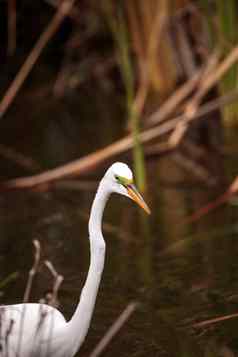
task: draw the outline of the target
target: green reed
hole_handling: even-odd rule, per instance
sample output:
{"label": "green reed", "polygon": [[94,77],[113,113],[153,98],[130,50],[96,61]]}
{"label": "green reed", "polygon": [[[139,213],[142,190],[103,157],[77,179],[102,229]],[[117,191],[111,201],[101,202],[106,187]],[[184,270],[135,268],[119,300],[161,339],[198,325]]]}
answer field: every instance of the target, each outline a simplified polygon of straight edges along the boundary
{"label": "green reed", "polygon": [[111,1],[107,1],[106,11],[107,19],[110,28],[113,36],[116,47],[118,64],[125,90],[126,96],[126,103],[129,125],[131,129],[134,143],[133,148],[133,157],[136,181],[138,186],[141,191],[144,191],[146,183],[145,174],[144,155],[142,146],[139,139],[140,129],[140,116],[135,105],[135,68],[132,61],[130,36],[126,19],[123,9],[119,6],[112,5]]}
{"label": "green reed", "polygon": [[[214,2],[216,11],[211,14],[211,10],[209,4],[207,0],[201,0],[201,4],[205,10],[206,18],[210,32],[211,40],[211,46],[214,47],[218,45],[224,56],[226,56],[235,45],[236,47],[238,40],[238,34],[237,30],[238,22],[238,5],[237,0],[231,0],[227,1],[221,0],[217,0]],[[227,93],[232,90],[236,89],[238,86],[238,65],[234,64],[219,83],[219,88],[222,93],[223,94]],[[224,119],[229,124],[233,124],[237,122],[238,110],[238,103],[233,103],[223,109]]]}

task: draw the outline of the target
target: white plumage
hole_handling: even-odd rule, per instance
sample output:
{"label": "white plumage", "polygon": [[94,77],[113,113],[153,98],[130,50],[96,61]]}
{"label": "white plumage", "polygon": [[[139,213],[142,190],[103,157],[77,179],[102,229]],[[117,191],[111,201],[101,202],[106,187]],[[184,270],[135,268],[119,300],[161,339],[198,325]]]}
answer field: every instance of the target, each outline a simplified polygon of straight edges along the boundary
{"label": "white plumage", "polygon": [[122,163],[115,163],[108,169],[100,183],[92,206],[89,222],[90,260],[90,265],[86,281],[82,291],[78,305],[71,319],[67,322],[62,314],[56,309],[50,306],[42,304],[34,304],[30,303],[4,306],[0,306],[0,357],[73,357],[80,347],[84,340],[88,330],[92,315],[104,265],[105,249],[105,244],[102,233],[101,228],[102,217],[105,205],[110,194],[114,192],[130,197],[149,213],[149,209],[136,189],[132,182],[133,176],[131,171],[128,166]]}

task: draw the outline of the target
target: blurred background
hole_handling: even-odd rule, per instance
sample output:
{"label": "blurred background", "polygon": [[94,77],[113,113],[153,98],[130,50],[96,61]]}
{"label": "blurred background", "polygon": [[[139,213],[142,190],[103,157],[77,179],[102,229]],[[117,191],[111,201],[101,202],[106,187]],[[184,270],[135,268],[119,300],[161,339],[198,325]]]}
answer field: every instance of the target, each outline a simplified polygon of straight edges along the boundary
{"label": "blurred background", "polygon": [[42,262],[47,258],[64,278],[58,297],[58,307],[68,319],[72,315],[79,298],[89,265],[89,252],[87,225],[91,204],[100,178],[111,163],[118,160],[128,163],[135,173],[135,181],[152,211],[152,215],[148,217],[124,197],[112,197],[104,215],[104,233],[107,245],[106,265],[93,319],[86,341],[77,356],[88,356],[121,312],[133,301],[140,303],[130,318],[104,351],[103,356],[189,356],[238,356],[238,264],[237,185],[238,83],[238,4],[236,0],[145,0],[116,1],[72,0],[0,0],[0,190],[0,282],[1,304],[22,302],[29,272],[34,260],[33,239],[38,239],[41,246],[41,262],[31,290],[29,301],[39,301],[52,291],[53,278]]}

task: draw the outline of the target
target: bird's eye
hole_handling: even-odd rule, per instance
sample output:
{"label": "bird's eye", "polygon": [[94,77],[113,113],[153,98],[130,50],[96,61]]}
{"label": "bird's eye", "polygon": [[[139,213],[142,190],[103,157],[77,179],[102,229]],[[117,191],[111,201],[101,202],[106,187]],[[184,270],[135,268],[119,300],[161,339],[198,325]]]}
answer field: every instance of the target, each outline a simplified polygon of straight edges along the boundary
{"label": "bird's eye", "polygon": [[115,175],[115,178],[118,182],[119,180],[119,176],[117,175]]}

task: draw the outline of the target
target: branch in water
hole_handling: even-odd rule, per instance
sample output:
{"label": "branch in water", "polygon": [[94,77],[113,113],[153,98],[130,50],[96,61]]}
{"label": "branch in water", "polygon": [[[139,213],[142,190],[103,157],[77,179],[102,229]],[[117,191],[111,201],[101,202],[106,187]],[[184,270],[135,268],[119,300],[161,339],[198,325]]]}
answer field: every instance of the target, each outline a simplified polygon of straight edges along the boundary
{"label": "branch in water", "polygon": [[138,307],[138,302],[131,302],[119,316],[113,324],[109,329],[95,348],[90,354],[89,357],[97,357],[101,355],[104,351],[111,341],[118,333],[128,320]]}

